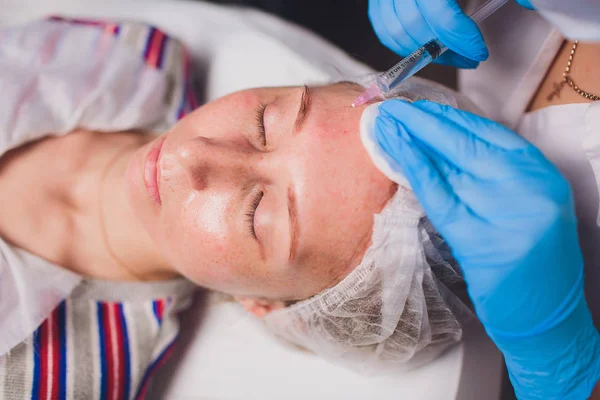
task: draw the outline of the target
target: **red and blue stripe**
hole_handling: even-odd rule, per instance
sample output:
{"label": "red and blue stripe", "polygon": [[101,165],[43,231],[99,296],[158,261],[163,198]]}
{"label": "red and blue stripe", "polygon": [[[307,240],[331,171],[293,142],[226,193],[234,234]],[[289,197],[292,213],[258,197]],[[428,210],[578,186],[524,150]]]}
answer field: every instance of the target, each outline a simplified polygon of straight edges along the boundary
{"label": "red and blue stripe", "polygon": [[184,77],[183,82],[183,92],[180,104],[177,113],[177,120],[181,119],[199,106],[199,103],[194,90],[192,75],[191,60],[188,52],[184,48],[183,53],[183,73]]}
{"label": "red and blue stripe", "polygon": [[61,400],[66,399],[66,386],[67,370],[66,365],[67,351],[66,340],[67,336],[66,327],[66,302],[62,302],[52,313],[48,319],[34,332],[33,355],[34,363],[32,389],[31,397],[33,400],[50,398]]}
{"label": "red and blue stripe", "polygon": [[120,25],[99,21],[86,19],[68,18],[57,16],[50,16],[47,20],[58,22],[66,22],[71,24],[91,26],[102,27],[105,32],[113,35],[118,36],[120,32]]}
{"label": "red and blue stripe", "polygon": [[107,348],[110,341],[110,337],[106,335],[105,323],[104,322],[106,318],[105,315],[106,313],[104,303],[97,303],[97,319],[99,339],[100,379],[100,398],[105,400],[109,383],[109,379],[112,375],[110,369],[108,358],[111,354]]}
{"label": "red and blue stripe", "polygon": [[154,300],[152,303],[152,308],[154,316],[157,322],[158,326],[161,326],[162,324],[165,307],[166,300],[164,299],[157,299],[159,300]]}
{"label": "red and blue stripe", "polygon": [[105,32],[114,36],[118,36],[120,33],[120,29],[121,31],[120,25],[116,24],[105,24],[107,25],[103,28]]}
{"label": "red and blue stripe", "polygon": [[146,62],[149,66],[159,69],[163,68],[164,55],[166,51],[166,45],[169,38],[165,33],[153,27],[149,29],[143,55]]}
{"label": "red and blue stripe", "polygon": [[129,339],[129,333],[127,327],[127,323],[125,318],[125,314],[123,304],[118,304],[118,313],[119,323],[122,328],[122,353],[124,358],[124,362],[120,364],[123,368],[120,371],[124,382],[122,390],[122,395],[124,399],[129,399],[130,395],[131,387],[131,357]]}
{"label": "red and blue stripe", "polygon": [[[170,37],[162,31],[154,27],[150,27],[146,36],[146,40],[143,49],[143,57],[147,65],[157,69],[163,69],[166,55],[166,51]],[[176,120],[180,120],[192,111],[200,106],[193,84],[191,62],[190,56],[186,49],[182,49],[183,57],[183,72],[184,78],[181,98],[175,115]],[[90,26],[95,26],[103,28],[106,33],[116,36],[120,35],[121,27],[119,24],[108,23],[100,21],[53,16],[49,18],[50,20]]]}
{"label": "red and blue stripe", "polygon": [[123,305],[119,303],[97,302],[97,318],[99,339],[100,355],[100,398],[109,400],[128,399],[130,395],[131,365],[129,336],[124,312]]}
{"label": "red and blue stripe", "polygon": [[89,19],[69,18],[58,16],[50,16],[47,20],[58,22],[66,22],[72,24],[84,25],[91,26],[105,26],[106,24],[105,22],[101,21],[93,20]]}
{"label": "red and blue stripe", "polygon": [[[146,370],[142,379],[135,398],[137,400],[144,399],[147,393],[149,383],[155,371],[166,362],[173,350],[175,341],[177,337],[175,337],[159,355],[150,365]],[[152,301],[152,309],[153,315],[159,327],[162,325],[166,306],[171,302],[171,298],[163,298]]]}
{"label": "red and blue stripe", "polygon": [[58,331],[58,340],[59,344],[58,351],[59,356],[58,363],[59,366],[58,371],[58,400],[64,400],[67,396],[67,345],[66,341],[67,337],[66,304],[66,302],[62,302],[57,309]]}
{"label": "red and blue stripe", "polygon": [[143,400],[147,393],[151,379],[153,375],[168,359],[172,353],[174,349],[177,335],[168,345],[150,365],[146,370],[140,384],[139,388],[135,397],[136,400]]}
{"label": "red and blue stripe", "polygon": [[38,399],[39,397],[40,381],[42,380],[41,369],[41,355],[40,351],[41,345],[41,329],[37,329],[33,335],[33,367],[32,388],[31,399]]}

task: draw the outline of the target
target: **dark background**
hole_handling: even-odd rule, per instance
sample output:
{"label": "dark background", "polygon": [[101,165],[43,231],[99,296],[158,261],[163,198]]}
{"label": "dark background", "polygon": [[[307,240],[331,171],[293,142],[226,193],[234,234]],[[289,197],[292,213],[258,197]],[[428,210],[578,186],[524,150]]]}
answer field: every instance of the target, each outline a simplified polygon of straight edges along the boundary
{"label": "dark background", "polygon": [[[379,42],[371,26],[368,16],[368,0],[208,0],[215,3],[250,6],[269,12],[316,32],[359,60],[380,71],[386,70],[396,63],[400,61],[400,57],[390,51]],[[452,68],[433,64],[424,69],[418,75],[444,84],[449,87],[456,88],[456,71]],[[502,400],[517,400],[505,373]]]}

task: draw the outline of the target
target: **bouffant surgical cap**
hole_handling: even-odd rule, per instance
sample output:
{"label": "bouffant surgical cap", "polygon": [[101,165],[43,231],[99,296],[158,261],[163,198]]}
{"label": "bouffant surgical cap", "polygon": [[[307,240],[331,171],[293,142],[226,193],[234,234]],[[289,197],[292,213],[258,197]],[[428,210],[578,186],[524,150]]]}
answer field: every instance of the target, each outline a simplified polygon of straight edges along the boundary
{"label": "bouffant surgical cap", "polygon": [[[379,215],[375,215],[371,243],[359,265],[337,285],[313,297],[267,315],[264,320],[271,331],[278,336],[315,353],[337,364],[368,374],[386,373],[420,365],[433,359],[450,346],[460,340],[462,335],[461,322],[473,316],[468,307],[451,289],[462,284],[461,274],[447,247],[428,221],[400,171],[386,170],[377,146],[370,136],[371,127],[377,114],[377,104],[367,107],[361,122],[361,138],[375,165],[400,186]],[[417,79],[400,87],[394,95],[408,100],[427,99],[465,108],[474,109],[451,91]]]}

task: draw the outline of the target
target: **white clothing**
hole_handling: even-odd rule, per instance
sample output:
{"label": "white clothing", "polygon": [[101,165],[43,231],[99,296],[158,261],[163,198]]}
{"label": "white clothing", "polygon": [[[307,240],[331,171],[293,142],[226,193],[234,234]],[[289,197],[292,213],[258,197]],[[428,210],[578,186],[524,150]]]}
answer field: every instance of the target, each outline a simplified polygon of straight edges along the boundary
{"label": "white clothing", "polygon": [[600,41],[600,2],[597,0],[579,0],[575,1],[557,0],[530,0],[536,9],[549,21],[553,23],[566,37],[587,41]]}
{"label": "white clothing", "polygon": [[462,70],[459,74],[459,89],[484,111],[486,116],[513,129],[517,126],[530,101],[562,43],[562,34],[553,28],[551,24],[537,13],[523,8],[513,1],[509,2],[479,26],[489,48],[490,57],[475,70]]}

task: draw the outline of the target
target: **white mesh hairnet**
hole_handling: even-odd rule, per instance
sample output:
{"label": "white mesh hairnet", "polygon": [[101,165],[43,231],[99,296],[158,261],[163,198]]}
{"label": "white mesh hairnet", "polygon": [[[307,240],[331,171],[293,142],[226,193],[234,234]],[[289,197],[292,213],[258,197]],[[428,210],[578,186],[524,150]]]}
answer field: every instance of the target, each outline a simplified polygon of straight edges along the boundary
{"label": "white mesh hairnet", "polygon": [[[279,337],[305,348],[333,362],[366,374],[385,373],[416,366],[431,360],[451,345],[459,341],[462,335],[460,320],[467,320],[471,314],[467,306],[450,290],[462,285],[462,278],[448,248],[430,224],[408,186],[399,182],[400,186],[379,215],[375,215],[371,244],[359,265],[337,285],[311,298],[272,312],[264,318],[268,328]],[[397,96],[410,100],[427,99],[457,106],[457,98],[452,91],[416,79],[403,86]]]}

